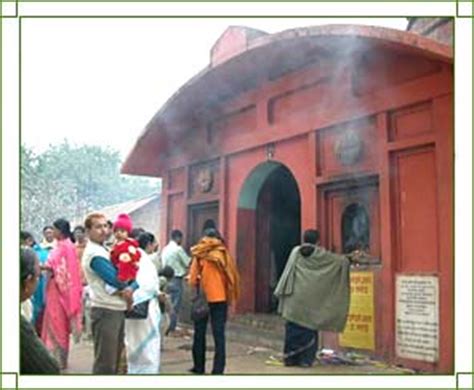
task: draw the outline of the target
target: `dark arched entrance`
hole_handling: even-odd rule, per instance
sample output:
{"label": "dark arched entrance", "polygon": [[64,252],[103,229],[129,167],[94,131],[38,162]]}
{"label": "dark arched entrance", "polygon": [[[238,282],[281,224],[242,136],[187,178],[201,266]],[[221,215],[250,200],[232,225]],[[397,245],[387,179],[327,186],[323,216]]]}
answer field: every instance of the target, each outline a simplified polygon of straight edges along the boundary
{"label": "dark arched entrance", "polygon": [[244,288],[252,287],[252,293],[246,296],[250,301],[245,305],[247,310],[264,313],[275,312],[277,303],[273,295],[273,291],[284,268],[292,248],[300,242],[301,208],[300,196],[297,183],[291,171],[281,163],[268,162],[258,166],[248,177],[240,193],[239,204],[238,247],[239,257],[246,264],[242,264],[245,271],[242,276],[242,281]]}

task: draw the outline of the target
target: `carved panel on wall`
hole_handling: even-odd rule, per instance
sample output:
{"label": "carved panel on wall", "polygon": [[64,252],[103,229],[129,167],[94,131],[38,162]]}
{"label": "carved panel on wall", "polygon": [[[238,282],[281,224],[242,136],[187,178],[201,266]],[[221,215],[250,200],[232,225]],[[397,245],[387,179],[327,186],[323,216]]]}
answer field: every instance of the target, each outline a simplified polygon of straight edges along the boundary
{"label": "carved panel on wall", "polygon": [[219,170],[219,159],[207,162],[197,164],[190,167],[189,172],[189,197],[193,198],[210,197],[208,196],[218,195],[219,191],[219,181],[220,177]]}
{"label": "carved panel on wall", "polygon": [[202,193],[207,193],[211,191],[213,186],[213,174],[212,170],[210,166],[204,166],[206,167],[202,167],[197,173],[197,176],[195,180],[197,189]]}
{"label": "carved panel on wall", "polygon": [[318,176],[328,176],[350,174],[367,170],[371,170],[377,166],[377,154],[378,146],[380,141],[377,132],[375,120],[373,117],[368,117],[317,131],[317,172]]}
{"label": "carved panel on wall", "polygon": [[339,161],[344,165],[348,165],[353,164],[359,161],[362,156],[364,146],[363,141],[359,132],[350,129],[342,133],[335,142],[334,147],[334,153]]}

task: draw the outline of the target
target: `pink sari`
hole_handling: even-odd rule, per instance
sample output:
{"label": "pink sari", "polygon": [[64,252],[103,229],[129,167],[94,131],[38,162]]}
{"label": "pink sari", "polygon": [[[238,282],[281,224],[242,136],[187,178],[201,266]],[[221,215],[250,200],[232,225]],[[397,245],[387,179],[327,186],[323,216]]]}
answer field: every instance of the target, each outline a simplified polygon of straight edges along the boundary
{"label": "pink sari", "polygon": [[68,239],[58,241],[56,248],[52,250],[47,261],[46,266],[52,267],[52,274],[49,278],[46,290],[46,305],[44,315],[42,332],[41,337],[46,347],[60,363],[61,368],[66,368],[68,359],[70,334],[79,335],[82,327],[82,285],[80,275],[80,266],[78,261],[74,244]]}

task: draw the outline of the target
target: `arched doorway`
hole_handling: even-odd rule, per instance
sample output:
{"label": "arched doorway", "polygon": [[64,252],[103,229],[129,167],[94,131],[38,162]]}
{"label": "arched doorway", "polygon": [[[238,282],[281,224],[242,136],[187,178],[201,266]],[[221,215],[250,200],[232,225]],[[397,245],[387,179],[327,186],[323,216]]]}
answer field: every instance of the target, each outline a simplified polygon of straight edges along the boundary
{"label": "arched doorway", "polygon": [[247,291],[244,304],[246,311],[268,313],[276,311],[277,303],[273,295],[273,291],[283,271],[292,248],[300,242],[301,208],[300,194],[296,180],[290,170],[282,164],[274,162],[267,162],[255,168],[245,182],[239,197],[238,224],[238,241],[237,246],[242,274],[242,283]]}

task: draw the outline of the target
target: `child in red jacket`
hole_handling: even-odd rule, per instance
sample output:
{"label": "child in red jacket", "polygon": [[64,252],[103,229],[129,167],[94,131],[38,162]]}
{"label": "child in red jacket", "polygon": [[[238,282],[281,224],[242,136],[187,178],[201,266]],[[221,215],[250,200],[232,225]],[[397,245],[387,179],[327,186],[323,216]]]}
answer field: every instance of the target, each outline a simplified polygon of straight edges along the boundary
{"label": "child in red jacket", "polygon": [[118,271],[117,278],[123,282],[131,283],[135,280],[138,269],[138,263],[140,259],[140,255],[138,242],[135,240],[128,237],[132,229],[132,222],[130,218],[127,214],[120,214],[117,218],[113,225],[114,235],[116,239],[116,243],[111,250],[111,260]]}

